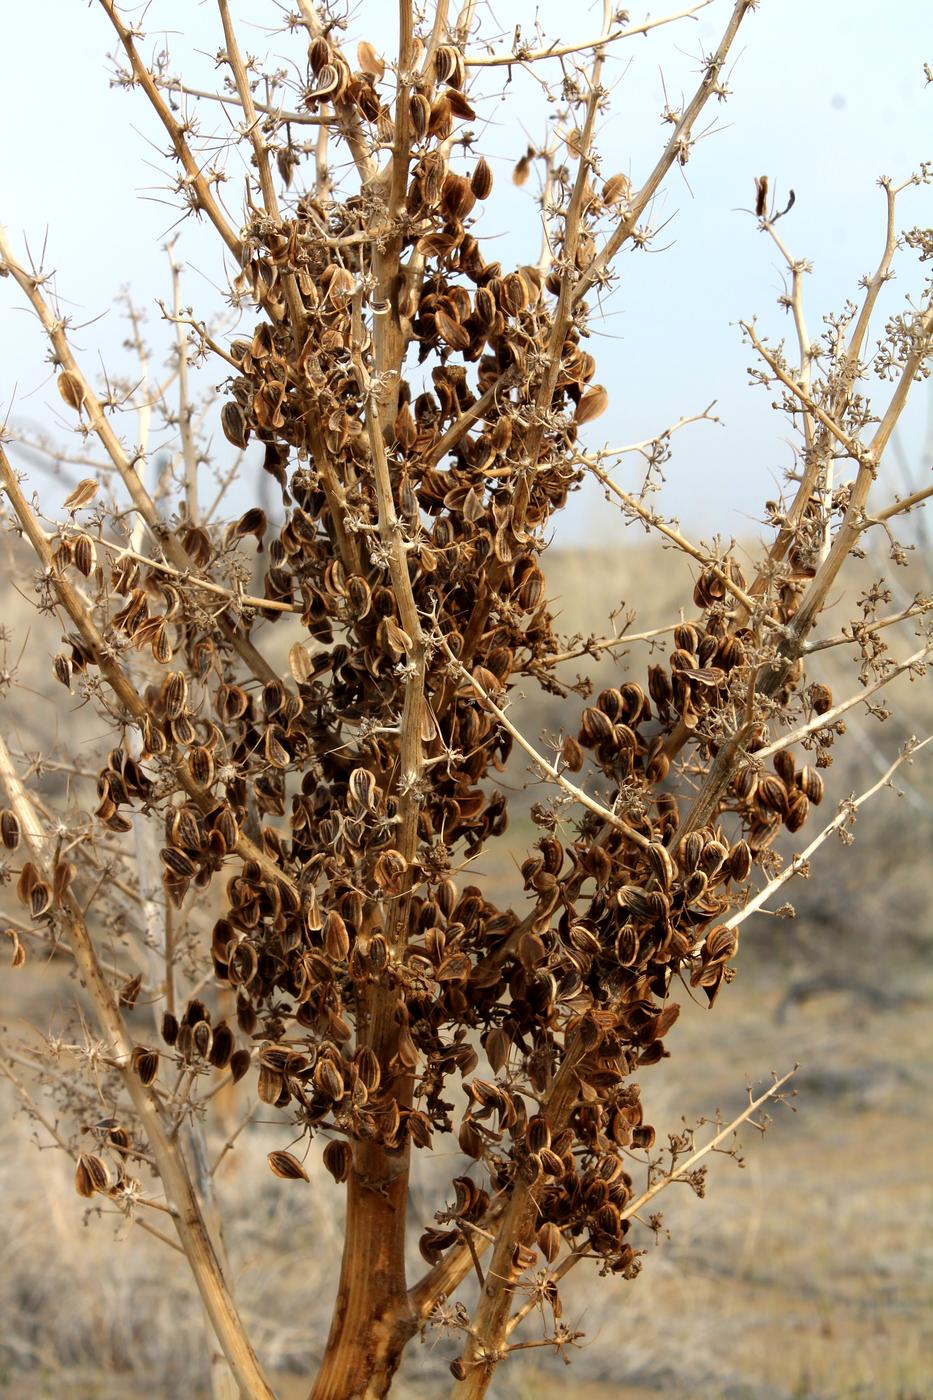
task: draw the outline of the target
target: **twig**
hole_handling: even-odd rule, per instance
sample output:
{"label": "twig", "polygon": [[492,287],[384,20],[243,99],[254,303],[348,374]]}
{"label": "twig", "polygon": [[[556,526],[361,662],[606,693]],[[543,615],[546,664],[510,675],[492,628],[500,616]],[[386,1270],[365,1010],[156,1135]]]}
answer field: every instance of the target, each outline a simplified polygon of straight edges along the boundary
{"label": "twig", "polygon": [[782,736],[763,748],[755,749],[752,755],[756,761],[763,761],[804,739],[811,734],[834,724],[838,718],[860,703],[864,702],[904,672],[921,665],[933,649],[933,643],[928,643],[903,661],[895,665],[877,680],[858,693],[851,696],[789,733]]}
{"label": "twig", "polygon": [[483,703],[519,745],[548,777],[577,801],[614,828],[620,831],[638,847],[644,850],[650,844],[649,840],[617,815],[567,779],[559,770],[537,751],[511,722],[503,710],[495,703],[481,684],[462,665],[442,638],[439,644],[449,659],[451,667],[465,682],[469,684]]}
{"label": "twig", "polygon": [[786,867],[740,910],[724,921],[727,928],[736,928],[757,911],[785,884],[804,869],[809,859],[832,833],[841,829],[851,820],[853,813],[883,787],[888,785],[892,775],[903,762],[909,760],[932,740],[928,738],[920,742],[914,741],[907,745],[877,781],[857,798],[851,798],[841,804],[837,815],[808,845],[802,853],[793,857]]}
{"label": "twig", "polygon": [[476,68],[502,66],[516,66],[552,58],[559,58],[575,53],[595,50],[609,43],[645,34],[656,28],[693,16],[710,4],[713,0],[698,0],[696,4],[654,20],[647,20],[637,25],[616,29],[608,29],[595,39],[571,44],[556,43],[537,50],[519,49],[504,55],[481,55],[469,54],[464,56],[465,66]]}
{"label": "twig", "polygon": [[[219,1341],[243,1391],[259,1400],[275,1400],[249,1343],[224,1279],[182,1158],[167,1135],[155,1100],[131,1067],[132,1046],[117,1001],[99,966],[94,945],[73,895],[66,891],[60,900],[59,911],[70,938],[81,975],[95,1009],[102,1035],[115,1051],[123,1081],[141,1121],[153,1155],[167,1200],[171,1203],[176,1229]],[[0,737],[0,781],[37,867],[46,874],[48,841]]]}

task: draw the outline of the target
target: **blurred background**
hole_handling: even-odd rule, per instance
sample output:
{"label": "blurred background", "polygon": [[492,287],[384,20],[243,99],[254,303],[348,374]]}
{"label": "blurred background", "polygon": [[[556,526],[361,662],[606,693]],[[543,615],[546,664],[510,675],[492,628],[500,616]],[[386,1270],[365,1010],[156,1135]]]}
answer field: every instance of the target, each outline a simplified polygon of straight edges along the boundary
{"label": "blurred background", "polygon": [[[542,1349],[500,1368],[491,1394],[504,1400],[548,1400],[571,1385],[582,1400],[922,1400],[933,1391],[933,1157],[931,996],[933,763],[927,749],[858,815],[851,849],[834,839],[818,852],[812,876],[783,891],[797,918],[761,914],[744,925],[737,979],[709,1012],[686,998],[663,1065],[643,1072],[643,1100],[661,1141],[687,1124],[740,1111],[747,1092],[799,1062],[791,1108],[776,1106],[768,1134],[742,1131],[740,1157],[714,1157],[705,1201],[675,1186],[662,1197],[664,1231],[640,1234],[644,1271],[632,1284],[580,1271],[566,1291],[565,1319],[586,1333],[569,1370]],[[751,213],[755,177],[768,172],[780,203],[792,186],[798,200],[780,229],[794,253],[815,263],[807,300],[813,336],[878,259],[884,231],[878,174],[904,178],[929,154],[929,96],[922,65],[933,53],[929,7],[907,0],[883,14],[864,4],[766,0],[748,23],[729,79],[734,95],[656,210],[659,253],[627,254],[595,349],[611,399],[593,442],[631,443],[717,401],[722,425],[700,423],[678,435],[659,502],[699,538],[717,531],[755,558],[764,499],[777,497],[795,447],[767,395],[746,388],[748,355],[734,322],[758,312],[769,335],[784,335],[782,270]],[[139,94],[108,89],[110,33],[100,9],[20,6],[4,17],[6,126],[28,113],[29,137],[6,143],[0,219],[49,268],[87,367],[134,379],[117,293],[128,284],[146,318],[154,363],[168,352],[155,298],[170,292],[164,245],[174,226],[162,139]],[[182,1257],[74,1195],[71,1166],[5,1083],[0,1141],[0,1395],[108,1400],[208,1394],[202,1319]],[[273,1178],[263,1158],[283,1135],[262,1109],[217,1174],[238,1298],[282,1400],[305,1395],[326,1333],[340,1241],[340,1191],[319,1171],[309,1187]],[[31,767],[49,810],[93,804],[56,765],[88,766],[106,738],[100,720],[54,684],[49,667],[61,630],[28,602],[32,566],[9,534],[1,539],[0,725],[25,770]],[[591,492],[578,493],[543,560],[549,592],[567,636],[605,633],[611,614],[643,631],[691,610],[692,575],[681,556],[658,548]],[[603,173],[645,174],[664,136],[657,114],[693,88],[700,50],[714,47],[730,7],[717,1],[694,20],[618,47],[610,65],[614,101],[602,131]],[[515,69],[511,108],[487,81],[476,142],[493,160],[498,187],[486,219],[499,222],[503,261],[529,259],[524,230],[538,248],[532,187],[513,188],[511,167],[544,132],[546,105],[536,84]],[[38,328],[8,279],[0,282],[0,401],[14,431],[35,442],[67,442],[69,429]],[[903,678],[885,693],[891,719],[853,710],[807,839],[843,798],[877,780],[906,738],[931,732],[930,680]],[[0,971],[0,1021],[14,1038],[76,1035],[76,983],[62,954],[33,944],[25,968]],[[150,53],[167,44],[191,85],[214,86],[219,29],[214,6],[158,0],[145,11]],[[517,867],[533,834],[526,810],[537,794],[520,758],[503,778],[516,800],[508,837],[476,864],[501,897],[521,898]],[[933,553],[921,513],[902,522],[898,537],[913,547],[907,569],[894,569],[883,548],[857,566],[849,597],[887,573],[897,606],[930,589]],[[929,481],[933,398],[921,385],[885,466],[885,487],[903,492]],[[223,314],[226,272],[210,233],[187,222],[177,248],[196,315]],[[444,1394],[455,1343],[432,1334],[409,1350],[397,1394],[419,1400]],[[83,470],[22,446],[10,449],[52,515]],[[514,697],[514,719],[530,736],[573,728],[578,705],[529,690]],[[245,48],[300,56],[301,45],[281,32],[283,9],[239,6]],[[599,11],[547,2],[536,9],[546,33],[569,41],[598,32]],[[415,1215],[430,1220],[458,1163],[440,1153],[415,1174]],[[588,668],[598,687],[645,676],[650,647],[639,643]],[[357,5],[348,12],[349,34],[391,47],[387,6]],[[841,698],[858,689],[857,662],[836,648],[821,654],[819,673]],[[492,32],[532,34],[532,10],[505,5],[481,10]],[[51,1121],[82,1119],[83,1105],[49,1092],[40,1100]],[[930,220],[928,188],[904,196],[903,224]],[[921,285],[908,257],[889,293],[892,306]],[[285,624],[263,631],[263,648],[283,659],[290,639]],[[853,613],[840,603],[822,627],[836,631]],[[893,645],[899,657],[919,645],[910,626]],[[206,399],[219,379],[209,366],[197,383]],[[239,208],[243,176],[227,185],[229,208]],[[622,485],[642,485],[635,461]]]}

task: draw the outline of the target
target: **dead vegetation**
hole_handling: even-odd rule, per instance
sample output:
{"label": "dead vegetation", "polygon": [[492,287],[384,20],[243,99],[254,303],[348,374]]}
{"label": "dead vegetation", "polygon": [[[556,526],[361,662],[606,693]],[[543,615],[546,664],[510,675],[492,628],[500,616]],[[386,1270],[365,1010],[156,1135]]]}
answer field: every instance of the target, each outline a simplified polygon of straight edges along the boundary
{"label": "dead vegetation", "polygon": [[[111,0],[100,0],[118,39],[117,82],[151,104],[171,142],[180,207],[210,223],[234,268],[228,297],[252,327],[231,336],[182,307],[174,250],[166,318],[178,335],[168,379],[155,390],[131,305],[141,379],[126,395],[95,384],[75,352],[59,289],[0,233],[0,263],[46,331],[61,397],[92,465],[55,513],[21,481],[15,434],[0,458],[9,527],[33,549],[35,607],[62,631],[51,665],[65,706],[85,705],[106,745],[53,767],[0,740],[8,931],[14,968],[65,949],[84,990],[81,1017],[54,1033],[7,1036],[1,1064],[45,1141],[73,1159],[77,1194],[186,1258],[210,1328],[214,1394],[274,1395],[236,1280],[234,1233],[224,1235],[220,1172],[257,1112],[275,1124],[263,1168],[298,1217],[318,1159],[345,1196],[340,1273],[329,1338],[314,1350],[313,1400],[387,1395],[409,1342],[434,1330],[455,1341],[453,1396],[479,1400],[504,1359],[540,1347],[566,1357],[585,1335],[563,1306],[563,1283],[579,1266],[634,1280],[644,1255],[632,1227],[663,1231],[654,1200],[670,1185],[704,1194],[707,1160],[783,1093],[793,1064],[728,1118],[658,1140],[640,1097],[687,997],[711,1006],[732,979],[741,926],[776,899],[919,747],[911,738],[887,754],[881,775],[803,837],[851,713],[898,678],[926,674],[928,593],[897,601],[883,578],[849,597],[843,626],[825,616],[870,540],[882,537],[895,569],[928,485],[891,498],[878,479],[910,390],[928,375],[933,329],[929,283],[882,318],[879,299],[895,268],[933,256],[931,231],[900,226],[900,204],[930,173],[880,183],[885,214],[880,259],[854,300],[809,334],[804,303],[805,262],[789,250],[763,178],[756,184],[757,224],[785,264],[793,350],[746,322],[753,380],[771,395],[799,449],[785,498],[766,505],[767,541],[748,565],[732,542],[696,543],[654,505],[654,480],[687,416],[645,444],[598,446],[592,425],[609,403],[587,340],[622,251],[651,243],[653,199],[670,171],[688,163],[702,112],[727,98],[727,58],[753,3],[738,0],[642,184],[601,170],[596,139],[609,46],[705,7],[635,26],[606,9],[602,31],[589,43],[490,51],[471,4],[455,18],[440,0],[425,23],[401,0],[396,56],[345,46],[337,16],[303,3],[288,24],[294,80],[243,55],[226,0],[218,0],[222,91],[197,94],[169,72]],[[587,474],[602,483],[610,506],[690,562],[690,587],[676,615],[648,628],[564,636],[556,624],[541,559],[552,521]],[[540,175],[541,247],[515,268],[501,265],[483,242],[482,207],[494,197],[492,167],[468,138],[476,70],[534,66],[554,100],[547,141],[520,159],[516,181]],[[505,896],[473,870],[505,837],[511,808],[527,820],[520,889]],[[210,444],[190,397],[189,370],[206,360],[223,379],[219,421],[227,445]],[[233,520],[219,518],[253,443],[281,504],[258,491]],[[580,667],[637,644],[650,653],[614,684],[597,687]],[[839,697],[821,676],[821,654],[839,647],[857,655],[858,681]],[[560,700],[560,732],[539,736],[521,713],[529,689]],[[219,151],[201,138],[194,104],[216,102],[235,120]],[[531,806],[511,801],[503,776],[520,751],[536,778]],[[145,470],[154,415],[173,441],[153,490]],[[246,203],[232,215],[223,182],[235,155],[246,161]],[[633,452],[645,459],[644,491],[623,490],[612,471]],[[45,800],[42,771],[64,773],[55,802]],[[216,500],[204,503],[206,465],[221,472]],[[412,1158],[434,1164],[413,1196]],[[121,437],[116,409],[136,415]]]}

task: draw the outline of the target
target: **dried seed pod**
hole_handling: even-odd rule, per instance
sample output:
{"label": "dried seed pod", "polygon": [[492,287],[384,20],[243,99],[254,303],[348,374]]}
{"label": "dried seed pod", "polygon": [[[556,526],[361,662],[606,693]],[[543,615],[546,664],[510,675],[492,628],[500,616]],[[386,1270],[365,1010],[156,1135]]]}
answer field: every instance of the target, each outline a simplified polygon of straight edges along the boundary
{"label": "dried seed pod", "polygon": [[328,40],[323,36],[318,36],[309,44],[308,57],[311,69],[317,75],[325,65],[331,62],[333,54],[332,48]]}
{"label": "dried seed pod", "polygon": [[291,757],[285,745],[285,733],[279,726],[271,725],[266,731],[264,743],[264,749],[266,760],[273,768],[280,770],[288,768],[291,763]]}
{"label": "dried seed pod", "polygon": [[376,81],[381,81],[385,72],[385,61],[377,52],[372,44],[365,40],[359,42],[357,49],[357,56],[360,70]]}
{"label": "dried seed pod", "polygon": [[433,1267],[439,1263],[445,1250],[451,1247],[460,1237],[459,1231],[453,1229],[443,1230],[431,1228],[425,1230],[419,1239],[419,1249],[426,1262]]}
{"label": "dried seed pod", "polygon": [[305,105],[309,107],[322,102],[339,102],[345,94],[349,85],[351,75],[346,64],[336,58],[324,64],[316,74],[316,80],[312,88],[304,94]]}
{"label": "dried seed pod", "polygon": [[142,977],[140,973],[125,982],[119,992],[118,1003],[121,1008],[132,1009],[135,1005],[142,983]]}
{"label": "dried seed pod", "polygon": [[632,967],[637,960],[639,952],[639,941],[636,929],[633,924],[626,924],[620,929],[615,941],[615,956],[619,967]]}
{"label": "dried seed pod", "polygon": [[249,1068],[251,1063],[251,1056],[249,1050],[244,1048],[234,1051],[230,1059],[229,1064],[231,1076],[234,1083],[238,1082],[245,1075]]}
{"label": "dried seed pod", "polygon": [[733,788],[737,796],[744,801],[749,801],[755,796],[758,786],[758,776],[754,768],[747,766],[736,773],[732,783]]}
{"label": "dried seed pod", "polygon": [[800,789],[814,805],[819,805],[824,795],[824,784],[821,776],[814,767],[805,764],[797,775],[796,780]]}
{"label": "dried seed pod", "polygon": [[159,1065],[159,1052],[142,1046],[135,1046],[131,1055],[131,1067],[143,1085],[149,1086],[157,1076]]}
{"label": "dried seed pod", "polygon": [[740,640],[734,636],[729,635],[721,639],[716,648],[713,659],[716,665],[728,672],[745,664],[747,659],[745,648]]}
{"label": "dried seed pod", "polygon": [[601,710],[591,707],[586,707],[582,713],[579,737],[579,742],[586,747],[592,747],[604,743],[613,737],[613,725],[608,716]]}
{"label": "dried seed pod", "polygon": [[813,683],[808,687],[807,695],[811,705],[817,715],[822,715],[832,708],[833,702],[833,696],[830,687],[822,683]]}
{"label": "dried seed pod", "polygon": [[[258,956],[255,948],[251,942],[245,940],[238,944],[229,958],[228,973],[228,979],[233,986],[248,986],[255,978],[258,967]],[[252,1024],[248,1029],[240,1019],[239,1023],[245,1034],[251,1034],[253,1028]]]}
{"label": "dried seed pod", "polygon": [[654,877],[663,890],[669,890],[674,880],[676,872],[674,862],[667,848],[659,842],[654,841],[648,845],[645,854]]}
{"label": "dried seed pod", "polygon": [[774,775],[766,774],[759,779],[756,795],[756,799],[760,807],[768,811],[773,811],[784,817],[788,810],[788,794],[787,789],[781,779]]}
{"label": "dried seed pod", "polygon": [[493,186],[493,176],[491,168],[485,158],[481,157],[474,168],[470,182],[472,191],[477,199],[484,200],[488,198]]}
{"label": "dried seed pod", "polygon": [[175,720],[183,713],[187,705],[188,693],[188,682],[183,672],[169,672],[164,681],[162,691],[163,706],[165,718],[169,720]]}
{"label": "dried seed pod", "polygon": [[328,957],[341,962],[347,958],[350,948],[350,939],[346,924],[341,915],[335,910],[330,910],[326,916],[323,929],[324,947]]}
{"label": "dried seed pod", "polygon": [[75,566],[84,577],[88,577],[92,571],[96,562],[96,548],[90,536],[82,533],[73,541],[73,561]]}
{"label": "dried seed pod", "polygon": [[233,851],[236,847],[239,837],[239,827],[232,810],[225,806],[214,820],[214,827],[221,836],[228,851]]}
{"label": "dried seed pod", "polygon": [[408,1133],[414,1146],[423,1149],[430,1149],[432,1140],[431,1123],[427,1115],[417,1110],[413,1110],[408,1113],[406,1124]]}
{"label": "dried seed pod", "polygon": [[129,1131],[122,1125],[111,1119],[104,1122],[108,1124],[106,1136],[107,1143],[125,1158],[131,1147],[132,1141]]}
{"label": "dried seed pod", "polygon": [[474,1121],[469,1118],[463,1118],[458,1135],[458,1144],[462,1152],[467,1156],[475,1160],[481,1159],[484,1154],[484,1143],[481,1131]]}
{"label": "dried seed pod", "polygon": [[376,783],[374,775],[370,770],[363,768],[356,768],[350,775],[348,783],[349,795],[362,809],[373,810],[376,802]]}
{"label": "dried seed pod", "polygon": [[649,694],[658,706],[669,705],[673,698],[673,690],[670,676],[666,668],[661,665],[655,665],[649,668],[648,676]]}
{"label": "dried seed pod", "polygon": [[65,404],[80,413],[84,405],[85,395],[81,379],[73,372],[65,370],[58,375],[57,384],[60,394]]}
{"label": "dried seed pod", "polygon": [[249,998],[242,992],[238,993],[236,1013],[238,1026],[245,1035],[250,1036],[254,1034],[258,1018],[255,1008]]}
{"label": "dried seed pod", "polygon": [[681,623],[674,630],[673,636],[676,649],[688,652],[695,657],[699,648],[700,639],[698,631],[691,623]]}
{"label": "dried seed pod", "polygon": [[349,1144],[342,1140],[332,1140],[326,1144],[323,1154],[323,1164],[336,1182],[341,1183],[347,1180],[352,1162],[351,1150]]}
{"label": "dried seed pod", "polygon": [[364,1046],[357,1051],[353,1062],[356,1067],[359,1081],[370,1095],[377,1093],[381,1080],[381,1072],[378,1059],[374,1052],[368,1047]]}
{"label": "dried seed pod", "polygon": [[550,1220],[540,1226],[536,1234],[536,1242],[544,1258],[549,1264],[554,1262],[560,1252],[561,1242],[561,1234],[559,1228]]}
{"label": "dried seed pod", "polygon": [[285,1151],[273,1151],[267,1154],[268,1164],[274,1175],[283,1179],[296,1180],[300,1179],[308,1182],[310,1179],[305,1169],[301,1163],[292,1153]]}
{"label": "dried seed pod", "polygon": [[574,420],[577,425],[581,426],[601,416],[608,406],[608,392],[602,385],[595,385],[584,394],[577,405],[574,414]]}
{"label": "dried seed pod", "polygon": [[697,831],[691,831],[685,837],[681,845],[679,855],[679,861],[684,872],[688,874],[695,870],[698,866],[704,845],[704,839],[701,833]]}
{"label": "dried seed pod", "polygon": [[20,828],[18,819],[15,813],[9,809],[3,809],[0,813],[0,837],[5,848],[10,851],[16,851],[20,841]]}
{"label": "dried seed pod", "polygon": [[652,897],[643,887],[629,884],[620,887],[616,894],[616,901],[620,908],[627,911],[636,919],[649,919],[653,917],[656,911]]}
{"label": "dried seed pod", "polygon": [[[654,1145],[656,1134],[654,1127],[650,1125],[642,1125],[632,1131],[632,1149],[649,1149]],[[638,1059],[640,1064],[646,1064],[650,1062],[644,1055]],[[657,1045],[660,1051],[660,1041]]]}
{"label": "dried seed pod", "polygon": [[197,872],[197,867],[194,861],[182,851],[173,847],[168,847],[160,850],[160,858],[170,874],[181,879],[191,879]]}
{"label": "dried seed pod", "polygon": [[192,1050],[199,1058],[208,1059],[212,1048],[213,1034],[211,1026],[205,1021],[199,1021],[192,1026]]}
{"label": "dried seed pod", "polygon": [[461,351],[467,349],[472,341],[468,330],[450,316],[444,310],[439,309],[436,314],[437,329],[442,338],[452,349]]}
{"label": "dried seed pod", "polygon": [[193,781],[200,789],[207,789],[213,781],[214,773],[214,763],[211,751],[202,745],[195,745],[189,750],[187,758],[188,769]]}
{"label": "dried seed pod", "polygon": [[726,585],[720,570],[711,567],[703,571],[698,578],[694,588],[693,598],[696,606],[704,609],[708,608],[725,597]]}
{"label": "dried seed pod", "polygon": [[427,131],[431,113],[431,104],[424,94],[416,91],[411,94],[409,100],[409,117],[413,133],[418,141],[423,139]]}
{"label": "dried seed pod", "polygon": [[343,1077],[337,1067],[329,1057],[319,1060],[315,1067],[313,1076],[315,1087],[330,1100],[338,1103],[345,1093],[345,1085]]}
{"label": "dried seed pod", "polygon": [[572,772],[578,772],[582,769],[585,755],[580,743],[573,737],[568,735],[563,741],[561,749],[561,757],[566,768]]}
{"label": "dried seed pod", "polygon": [[798,788],[790,798],[787,812],[784,820],[788,831],[794,833],[800,830],[808,820],[810,803],[805,793]]}
{"label": "dried seed pod", "polygon": [[83,1153],[78,1156],[75,1174],[75,1190],[81,1197],[90,1198],[96,1193],[106,1194],[111,1188],[112,1183],[109,1169],[103,1160],[96,1155]]}
{"label": "dried seed pod", "polygon": [[30,914],[33,919],[38,919],[48,912],[52,905],[53,899],[53,893],[51,888],[46,882],[39,880],[32,886],[29,897]]}
{"label": "dried seed pod", "polygon": [[98,492],[98,483],[96,479],[87,478],[80,481],[64,500],[63,507],[72,514],[90,504]]}
{"label": "dried seed pod", "polygon": [[704,945],[704,956],[709,961],[728,961],[735,953],[738,943],[738,936],[734,930],[724,925],[720,925],[710,931],[707,935]]}
{"label": "dried seed pod", "polygon": [[751,850],[747,841],[741,840],[731,849],[729,857],[729,869],[730,877],[735,881],[741,883],[747,879],[751,869],[752,861]]}
{"label": "dried seed pod", "polygon": [[550,1147],[551,1141],[550,1127],[545,1117],[539,1113],[529,1118],[526,1128],[525,1139],[528,1150],[533,1153],[539,1153],[544,1149]]}
{"label": "dried seed pod", "polygon": [[775,770],[787,787],[791,787],[795,783],[796,769],[796,764],[793,756],[788,749],[778,751],[773,760]]}
{"label": "dried seed pod", "polygon": [[631,192],[631,181],[625,174],[617,173],[606,180],[602,192],[602,198],[605,204],[612,206],[628,199]]}
{"label": "dried seed pod", "polygon": [[696,869],[688,876],[684,883],[684,897],[687,904],[693,904],[702,899],[708,889],[709,881],[707,876],[702,870]]}
{"label": "dried seed pod", "polygon": [[274,1104],[278,1103],[284,1087],[284,1076],[266,1064],[261,1064],[257,1084],[257,1092],[260,1099],[264,1102]]}
{"label": "dried seed pod", "polygon": [[434,65],[436,82],[458,89],[463,87],[466,71],[463,55],[454,45],[446,44],[438,47],[435,56]]}
{"label": "dried seed pod", "polygon": [[166,1044],[173,1047],[176,1043],[179,1031],[179,1024],[177,1019],[173,1013],[167,1011],[163,1013],[161,1025],[161,1035]]}
{"label": "dried seed pod", "polygon": [[728,848],[720,841],[713,840],[705,842],[698,864],[698,868],[711,879],[717,874],[729,855]]}

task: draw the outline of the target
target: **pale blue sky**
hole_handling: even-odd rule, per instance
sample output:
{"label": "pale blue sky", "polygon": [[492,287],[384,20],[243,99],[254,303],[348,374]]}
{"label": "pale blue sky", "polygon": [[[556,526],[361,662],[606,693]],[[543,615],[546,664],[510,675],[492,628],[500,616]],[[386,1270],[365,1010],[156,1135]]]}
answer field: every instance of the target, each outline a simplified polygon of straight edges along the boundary
{"label": "pale blue sky", "polygon": [[[933,62],[933,9],[926,0],[893,0],[885,8],[859,0],[765,0],[743,27],[730,76],[733,98],[705,117],[719,128],[699,145],[685,173],[673,172],[655,215],[672,220],[659,242],[673,244],[665,253],[623,255],[619,283],[593,345],[612,402],[589,441],[619,443],[640,439],[717,398],[725,426],[689,428],[678,440],[662,503],[697,531],[754,534],[762,505],[792,457],[784,422],[769,409],[769,395],[745,387],[750,355],[734,322],[758,314],[763,329],[776,336],[791,330],[774,301],[783,287],[777,254],[748,214],[755,176],[767,173],[781,195],[793,185],[797,206],[780,227],[794,254],[813,260],[807,301],[811,334],[818,334],[822,313],[839,307],[877,260],[883,232],[882,172],[900,180],[933,154],[933,85],[925,85],[923,62]],[[111,90],[106,55],[114,37],[101,7],[51,0],[43,5],[4,6],[3,142],[0,217],[17,247],[46,248],[64,306],[80,321],[104,316],[74,335],[89,364],[132,373],[121,344],[126,330],[110,306],[124,283],[151,312],[152,340],[163,336],[154,299],[169,291],[162,245],[175,216],[163,201],[165,138],[141,93]],[[606,70],[615,94],[600,136],[605,176],[623,169],[638,184],[661,148],[662,72],[672,105],[694,89],[699,51],[713,48],[731,9],[730,0],[717,0],[697,18],[615,46]],[[498,234],[496,254],[505,264],[536,256],[538,237],[530,191],[514,191],[509,174],[529,135],[541,138],[545,110],[532,80],[516,72],[510,103],[491,96],[477,100],[479,145],[491,158],[498,182],[480,230]],[[52,429],[66,417],[50,377],[41,335],[9,279],[0,282],[0,401],[15,420]],[[150,53],[167,30],[175,68],[201,87],[213,81],[212,58],[223,38],[211,0],[152,0],[145,18]],[[178,251],[187,266],[186,296],[203,315],[222,306],[223,262],[216,238],[188,221]],[[303,59],[298,38],[273,33],[282,11],[257,0],[237,6],[244,49]],[[569,41],[598,33],[600,8],[547,1],[537,8],[549,36]],[[351,10],[348,35],[390,47],[395,6],[365,3]],[[614,530],[596,496],[575,503],[568,522],[572,536]],[[919,392],[902,434],[908,453],[920,454],[930,396]],[[904,226],[931,221],[933,193],[928,186],[904,194],[901,218]],[[888,301],[919,289],[922,278],[908,254]],[[529,5],[501,4],[491,7],[505,32],[534,13]],[[225,187],[230,210],[240,209],[242,182],[238,175]],[[212,106],[204,125],[224,131],[222,109]],[[619,479],[636,483],[635,466]],[[646,13],[633,4],[633,22]]]}

